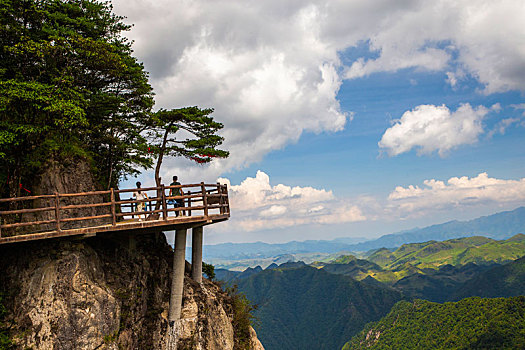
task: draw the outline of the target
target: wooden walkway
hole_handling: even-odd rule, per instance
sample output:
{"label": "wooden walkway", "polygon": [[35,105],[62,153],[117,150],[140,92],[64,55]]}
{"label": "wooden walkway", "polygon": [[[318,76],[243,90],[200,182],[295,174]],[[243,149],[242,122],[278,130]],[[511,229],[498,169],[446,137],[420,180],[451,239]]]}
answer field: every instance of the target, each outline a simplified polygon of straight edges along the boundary
{"label": "wooden walkway", "polygon": [[[0,199],[0,244],[12,243],[69,236],[92,236],[100,233],[135,230],[153,230],[164,231],[205,225],[226,220],[230,217],[227,185],[199,183],[182,185],[142,188],[141,192],[147,194],[148,199],[136,200],[133,196],[139,189],[125,189],[76,193],[30,196]],[[179,196],[170,196],[171,191],[180,188],[185,195]],[[136,211],[141,202],[145,206],[144,211]],[[184,207],[176,207],[177,202],[184,202]]]}

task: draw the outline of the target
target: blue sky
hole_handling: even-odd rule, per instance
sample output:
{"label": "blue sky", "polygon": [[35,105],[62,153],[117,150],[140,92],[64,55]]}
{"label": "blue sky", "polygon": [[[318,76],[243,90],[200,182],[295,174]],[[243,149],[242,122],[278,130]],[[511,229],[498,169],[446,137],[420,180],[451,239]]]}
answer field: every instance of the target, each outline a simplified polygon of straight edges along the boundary
{"label": "blue sky", "polygon": [[[229,159],[204,167],[179,159],[167,160],[162,177],[178,174],[183,182],[220,180],[231,185],[232,219],[209,229],[206,243],[263,241],[272,242],[352,236],[370,238],[394,231],[456,219],[467,219],[525,205],[525,28],[525,5],[520,1],[481,1],[478,5],[465,1],[411,1],[402,3],[355,1],[250,2],[234,1],[207,2],[115,0],[115,11],[136,25],[128,35],[134,40],[135,53],[150,73],[159,109],[193,105],[215,108],[215,117],[224,123],[225,147],[232,152]],[[151,173],[144,173],[143,182],[152,181]]]}

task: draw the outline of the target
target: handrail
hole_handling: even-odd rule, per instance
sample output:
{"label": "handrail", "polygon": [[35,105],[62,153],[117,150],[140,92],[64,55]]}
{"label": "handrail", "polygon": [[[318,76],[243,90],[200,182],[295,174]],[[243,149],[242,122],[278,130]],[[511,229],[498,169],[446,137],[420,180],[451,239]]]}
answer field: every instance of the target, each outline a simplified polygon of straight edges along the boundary
{"label": "handrail", "polygon": [[[59,233],[72,229],[96,227],[102,225],[114,227],[122,223],[134,222],[142,217],[149,221],[159,220],[163,222],[180,219],[184,216],[185,220],[193,216],[208,220],[215,215],[230,216],[227,185],[217,184],[206,184],[202,182],[197,184],[186,184],[170,186],[163,185],[145,188],[117,189],[76,193],[59,193],[9,198],[0,198],[0,238],[24,235],[51,231]],[[121,194],[140,191],[144,193],[155,191],[155,195],[143,199],[129,198],[120,198]],[[183,189],[183,195],[171,196],[165,191],[178,188]],[[146,207],[144,211],[138,211],[133,209],[143,202]],[[28,226],[37,227],[28,231]],[[24,228],[21,233],[18,228]],[[81,227],[72,227],[76,225]]]}

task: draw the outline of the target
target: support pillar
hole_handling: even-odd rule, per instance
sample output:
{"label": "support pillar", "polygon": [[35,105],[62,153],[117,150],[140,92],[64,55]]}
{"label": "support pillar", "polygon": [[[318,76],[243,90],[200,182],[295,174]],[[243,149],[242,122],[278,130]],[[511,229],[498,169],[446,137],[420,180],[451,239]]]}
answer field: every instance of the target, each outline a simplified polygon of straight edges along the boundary
{"label": "support pillar", "polygon": [[170,324],[171,324],[180,319],[182,305],[183,287],[184,282],[185,260],[186,239],[187,233],[187,229],[176,230],[175,241],[175,245],[173,265],[172,280],[171,292],[169,310],[169,316],[168,316]]}
{"label": "support pillar", "polygon": [[199,284],[202,283],[202,262],[203,240],[203,227],[199,226],[192,229],[192,267],[191,269],[192,279]]}

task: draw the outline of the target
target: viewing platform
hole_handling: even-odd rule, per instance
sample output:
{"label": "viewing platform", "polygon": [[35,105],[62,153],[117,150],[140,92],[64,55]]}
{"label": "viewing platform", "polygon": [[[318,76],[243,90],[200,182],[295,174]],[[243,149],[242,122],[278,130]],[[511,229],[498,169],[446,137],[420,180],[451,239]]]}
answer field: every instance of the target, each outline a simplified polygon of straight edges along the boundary
{"label": "viewing platform", "polygon": [[[139,190],[149,197],[142,200],[134,199],[132,194],[140,189],[123,189],[75,193],[53,194],[0,199],[0,245],[4,244],[71,236],[87,237],[110,232],[125,231],[166,231],[193,228],[227,220],[230,216],[227,185],[200,183],[171,186],[148,187]],[[184,195],[170,196],[170,193],[179,193],[176,189],[181,189]],[[138,203],[144,203],[144,211],[137,211]],[[184,206],[177,207],[176,202],[183,201]]]}

